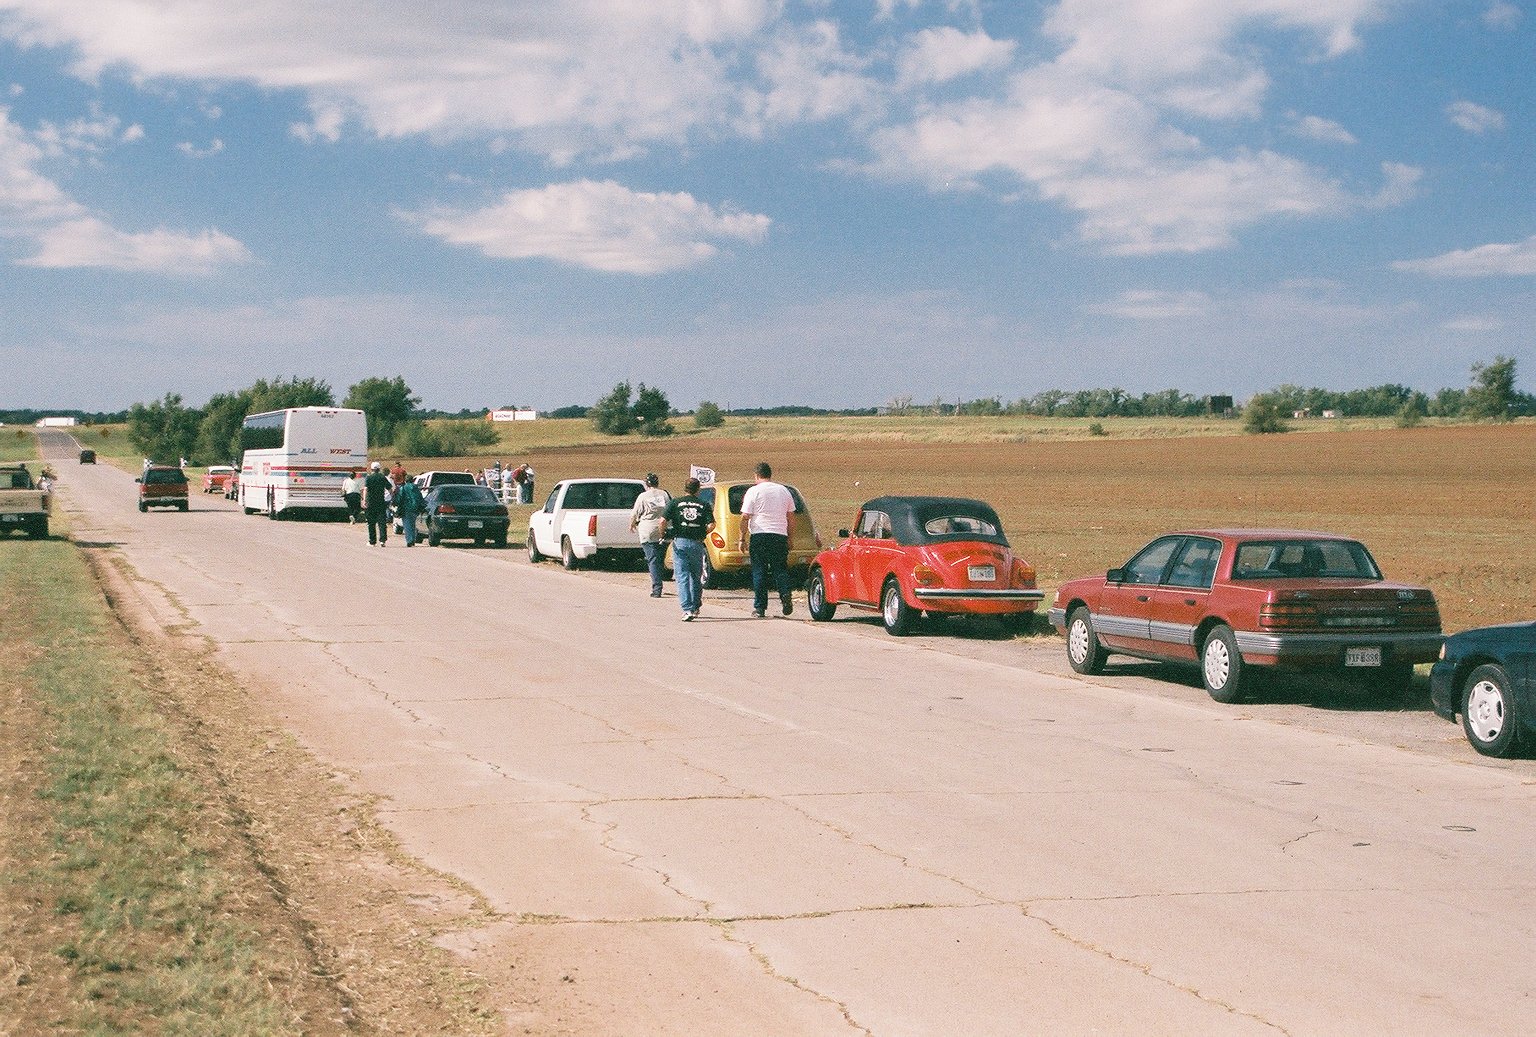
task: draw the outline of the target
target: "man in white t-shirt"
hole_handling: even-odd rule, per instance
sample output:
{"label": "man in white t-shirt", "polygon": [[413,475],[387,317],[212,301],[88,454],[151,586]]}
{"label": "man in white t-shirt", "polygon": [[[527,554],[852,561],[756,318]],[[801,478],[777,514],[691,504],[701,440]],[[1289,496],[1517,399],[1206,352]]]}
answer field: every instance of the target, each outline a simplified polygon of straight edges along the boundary
{"label": "man in white t-shirt", "polygon": [[789,616],[793,610],[788,559],[790,526],[795,509],[795,500],[788,488],[772,480],[772,468],[766,461],[756,465],[756,483],[745,492],[741,509],[743,519],[738,549],[749,551],[754,597],[753,616],[760,618],[766,615],[769,574],[773,576],[784,616]]}

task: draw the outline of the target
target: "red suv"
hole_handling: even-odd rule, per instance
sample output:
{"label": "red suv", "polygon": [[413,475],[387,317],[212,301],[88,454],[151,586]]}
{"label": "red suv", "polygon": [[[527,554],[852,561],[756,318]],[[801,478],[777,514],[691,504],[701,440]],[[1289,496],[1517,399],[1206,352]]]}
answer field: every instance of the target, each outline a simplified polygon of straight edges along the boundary
{"label": "red suv", "polygon": [[189,510],[189,494],[188,481],[183,471],[178,467],[172,466],[150,465],[145,468],[136,482],[138,486],[138,511],[145,512],[151,507],[173,507],[185,512]]}

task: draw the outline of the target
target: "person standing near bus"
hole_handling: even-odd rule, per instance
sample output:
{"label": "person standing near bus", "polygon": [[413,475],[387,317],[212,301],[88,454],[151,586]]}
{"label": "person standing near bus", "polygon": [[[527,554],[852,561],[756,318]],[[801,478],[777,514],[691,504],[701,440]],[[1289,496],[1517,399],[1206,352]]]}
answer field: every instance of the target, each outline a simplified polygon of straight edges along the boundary
{"label": "person standing near bus", "polygon": [[425,508],[425,501],[419,486],[408,477],[395,491],[395,507],[400,519],[406,547],[414,546],[417,541],[417,517]]}
{"label": "person standing near bus", "polygon": [[379,462],[371,462],[369,474],[364,481],[364,495],[365,511],[370,545],[384,546],[387,540],[389,520],[388,515],[388,502],[392,486],[390,478],[385,474]]}
{"label": "person standing near bus", "polygon": [[355,524],[361,516],[361,509],[363,482],[357,469],[352,469],[342,485],[343,498],[347,508],[350,523]]}

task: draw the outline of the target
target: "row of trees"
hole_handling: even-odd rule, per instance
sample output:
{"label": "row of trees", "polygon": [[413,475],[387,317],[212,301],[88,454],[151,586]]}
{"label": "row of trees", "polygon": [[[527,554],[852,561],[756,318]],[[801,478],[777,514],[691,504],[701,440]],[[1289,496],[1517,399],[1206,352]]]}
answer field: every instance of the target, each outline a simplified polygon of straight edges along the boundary
{"label": "row of trees", "polygon": [[[160,400],[134,404],[127,413],[130,439],[145,456],[170,463],[183,457],[197,465],[237,462],[241,457],[240,430],[247,415],[295,407],[337,405],[334,392],[324,380],[297,377],[259,380],[249,387],[214,395],[203,408],[185,406],[179,394],[169,393]],[[367,412],[370,447],[394,445],[400,453],[412,456],[455,456],[498,440],[495,430],[482,423],[460,423],[439,427],[424,425],[416,411],[420,401],[401,376],[365,378],[350,387],[340,405]]]}
{"label": "row of trees", "polygon": [[1340,394],[1286,385],[1252,398],[1244,408],[1244,428],[1253,433],[1286,432],[1290,427],[1287,419],[1299,413],[1331,410],[1345,416],[1395,416],[1399,425],[1410,428],[1429,416],[1479,421],[1508,421],[1519,416],[1536,416],[1536,396],[1516,390],[1516,360],[1512,357],[1500,355],[1490,362],[1472,365],[1472,382],[1468,389],[1441,389],[1432,396],[1394,384]]}

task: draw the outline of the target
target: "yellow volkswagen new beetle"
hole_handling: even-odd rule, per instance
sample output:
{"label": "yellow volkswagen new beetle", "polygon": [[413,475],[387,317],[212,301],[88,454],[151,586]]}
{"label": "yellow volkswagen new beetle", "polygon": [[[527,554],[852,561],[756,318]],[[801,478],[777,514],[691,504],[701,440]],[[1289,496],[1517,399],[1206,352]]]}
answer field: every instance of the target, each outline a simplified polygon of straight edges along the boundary
{"label": "yellow volkswagen new beetle", "polygon": [[[737,550],[742,524],[741,506],[746,491],[755,483],[751,480],[715,484],[701,488],[697,496],[712,508],[715,527],[706,537],[702,584],[706,587],[719,586],[724,578],[729,579],[750,571],[750,552]],[[802,496],[794,486],[788,486],[796,506],[790,529],[789,565],[796,581],[802,581],[812,560],[821,548],[821,541],[813,520]],[[670,569],[672,562],[669,546],[666,564]]]}

